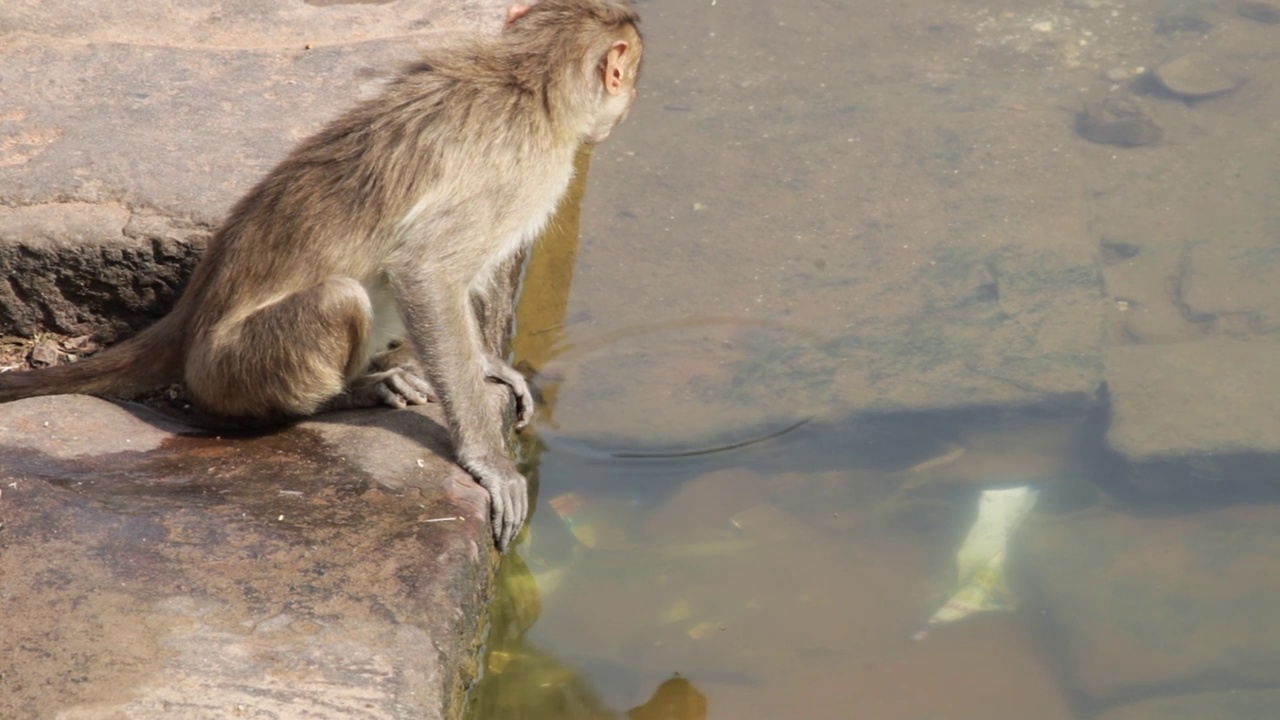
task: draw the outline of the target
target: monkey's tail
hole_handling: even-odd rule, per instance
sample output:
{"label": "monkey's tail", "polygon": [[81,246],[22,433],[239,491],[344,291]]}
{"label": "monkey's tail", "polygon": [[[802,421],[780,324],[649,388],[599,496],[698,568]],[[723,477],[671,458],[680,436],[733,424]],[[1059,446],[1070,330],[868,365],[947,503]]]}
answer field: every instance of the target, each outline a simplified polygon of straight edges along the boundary
{"label": "monkey's tail", "polygon": [[0,403],[36,396],[57,394],[124,395],[136,394],[180,378],[182,354],[181,345],[181,319],[177,313],[172,313],[134,337],[75,363],[31,370],[0,373]]}

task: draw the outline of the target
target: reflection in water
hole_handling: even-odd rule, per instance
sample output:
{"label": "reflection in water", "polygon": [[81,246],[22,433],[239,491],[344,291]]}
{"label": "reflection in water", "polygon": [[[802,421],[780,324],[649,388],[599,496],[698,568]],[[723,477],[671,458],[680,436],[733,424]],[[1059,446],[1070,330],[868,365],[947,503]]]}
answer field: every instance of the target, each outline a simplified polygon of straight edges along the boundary
{"label": "reflection in water", "polygon": [[636,720],[706,720],[707,700],[686,678],[673,677],[662,682],[648,701],[621,714],[610,710],[584,677],[551,654],[522,641],[536,619],[541,606],[536,580],[520,557],[514,553],[505,559],[500,575],[501,594],[490,609],[491,628],[483,678],[474,690],[468,716],[472,718],[555,718],[567,720],[618,720],[623,717]]}
{"label": "reflection in water", "polygon": [[[617,718],[594,693],[587,681],[552,655],[539,650],[524,640],[539,616],[542,605],[539,587],[554,589],[567,571],[564,567],[544,573],[541,584],[517,551],[506,554],[498,577],[499,595],[490,608],[490,629],[482,679],[474,690],[467,714],[473,718],[531,718],[596,719]],[[579,206],[585,191],[590,152],[584,148],[576,158],[576,175],[564,200],[527,263],[516,318],[517,331],[511,346],[520,367],[539,378],[539,421],[553,427],[559,382],[537,372],[564,350],[565,314],[577,255]],[[685,678],[673,677],[662,682],[648,701],[625,712],[625,717],[636,720],[706,720],[706,698]],[[546,446],[533,434],[523,438],[524,471],[534,489],[538,487],[540,460]],[[594,525],[582,523],[575,534],[589,547],[599,547]],[[563,519],[572,517],[572,510],[557,513]],[[523,547],[529,547],[527,531]]]}
{"label": "reflection in water", "polygon": [[512,352],[521,370],[533,374],[540,401],[540,423],[555,426],[555,409],[559,383],[555,380],[539,374],[550,360],[564,350],[566,312],[578,251],[580,206],[585,190],[591,154],[590,149],[582,148],[576,157],[574,178],[555,214],[528,257],[522,280],[515,321],[516,332],[512,340]]}

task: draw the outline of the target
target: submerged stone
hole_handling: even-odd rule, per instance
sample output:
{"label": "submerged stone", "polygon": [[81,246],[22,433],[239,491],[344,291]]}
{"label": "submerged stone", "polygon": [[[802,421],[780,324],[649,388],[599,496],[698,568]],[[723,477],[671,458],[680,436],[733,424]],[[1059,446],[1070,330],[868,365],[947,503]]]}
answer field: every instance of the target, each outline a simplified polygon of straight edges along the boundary
{"label": "submerged stone", "polygon": [[1091,142],[1128,147],[1151,145],[1159,142],[1163,135],[1163,128],[1151,115],[1145,107],[1135,99],[1115,97],[1106,99],[1100,103],[1087,105],[1076,117],[1076,131],[1079,136]]}
{"label": "submerged stone", "polygon": [[1236,88],[1243,82],[1242,78],[1222,66],[1220,62],[1203,53],[1191,53],[1164,64],[1156,69],[1154,75],[1157,80],[1164,89],[1181,98],[1188,100],[1203,100],[1227,93]]}
{"label": "submerged stone", "polygon": [[[1021,576],[1034,587],[1027,617],[1041,624],[1053,665],[1067,684],[1063,691],[1092,707],[1105,707],[1141,697],[1179,696],[1192,686],[1204,692],[1268,687],[1280,667],[1280,629],[1272,622],[1275,598],[1280,591],[1280,563],[1274,550],[1280,540],[1280,516],[1274,506],[1241,506],[1175,515],[1137,516],[1111,509],[1097,508],[1057,517],[1032,517],[1023,529],[1019,551]],[[1182,717],[1174,713],[1116,715],[1125,718]],[[1234,715],[1207,712],[1186,717],[1238,717]]]}
{"label": "submerged stone", "polygon": [[1268,24],[1280,24],[1280,3],[1273,0],[1244,0],[1238,4],[1237,9],[1238,14],[1249,19]]}

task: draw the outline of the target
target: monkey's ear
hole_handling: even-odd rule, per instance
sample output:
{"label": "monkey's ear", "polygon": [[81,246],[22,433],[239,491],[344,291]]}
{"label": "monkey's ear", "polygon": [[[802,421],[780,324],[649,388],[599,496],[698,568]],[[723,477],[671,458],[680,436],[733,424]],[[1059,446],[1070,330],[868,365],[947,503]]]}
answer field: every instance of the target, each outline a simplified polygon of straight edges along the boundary
{"label": "monkey's ear", "polygon": [[629,48],[629,43],[620,40],[614,42],[607,52],[602,62],[605,90],[610,96],[615,96],[623,92],[625,84],[625,74],[624,70],[626,54]]}
{"label": "monkey's ear", "polygon": [[514,4],[508,7],[506,17],[506,25],[510,25],[525,15],[532,6],[528,4]]}

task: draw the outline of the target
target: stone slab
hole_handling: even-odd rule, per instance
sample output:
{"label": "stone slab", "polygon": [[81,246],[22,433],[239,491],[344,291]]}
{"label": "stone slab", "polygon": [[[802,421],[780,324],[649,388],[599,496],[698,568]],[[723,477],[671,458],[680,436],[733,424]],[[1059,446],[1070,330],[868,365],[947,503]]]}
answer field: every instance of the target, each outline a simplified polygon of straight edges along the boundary
{"label": "stone slab", "polygon": [[[1015,576],[1029,585],[1027,615],[1040,626],[1042,645],[1059,673],[1065,692],[1095,710],[1134,701],[1202,692],[1273,687],[1280,674],[1280,630],[1272,620],[1280,582],[1280,515],[1274,505],[1244,506],[1181,515],[1135,516],[1100,507],[1058,517],[1032,517],[1019,533]],[[1182,717],[1177,714],[1145,714],[1118,714],[1117,717]],[[1195,717],[1238,717],[1207,712]]]}
{"label": "stone slab", "polygon": [[330,414],[273,432],[234,438],[196,432],[144,408],[75,395],[23,400],[0,407],[0,676],[0,716],[87,718],[321,717],[444,718],[460,713],[462,693],[472,680],[493,567],[486,495],[467,474],[446,459],[448,441],[437,406],[411,411],[376,410]]}
{"label": "stone slab", "polygon": [[1106,438],[1111,446],[1133,461],[1140,462],[1192,456],[1221,455],[1240,453],[1280,454],[1280,420],[1275,411],[1275,381],[1280,362],[1280,342],[1273,340],[1216,340],[1162,345],[1136,345],[1111,348],[1107,362],[1107,378],[1113,409],[1113,419]]}
{"label": "stone slab", "polygon": [[147,324],[171,304],[208,236],[232,203],[296,143],[353,103],[376,92],[384,79],[417,55],[417,47],[449,32],[499,28],[503,3],[490,0],[400,0],[391,3],[313,4],[290,0],[214,4],[190,1],[160,4],[56,1],[48,3],[6,3],[0,9],[0,198],[0,279],[0,332],[30,335],[43,330],[110,337]]}

